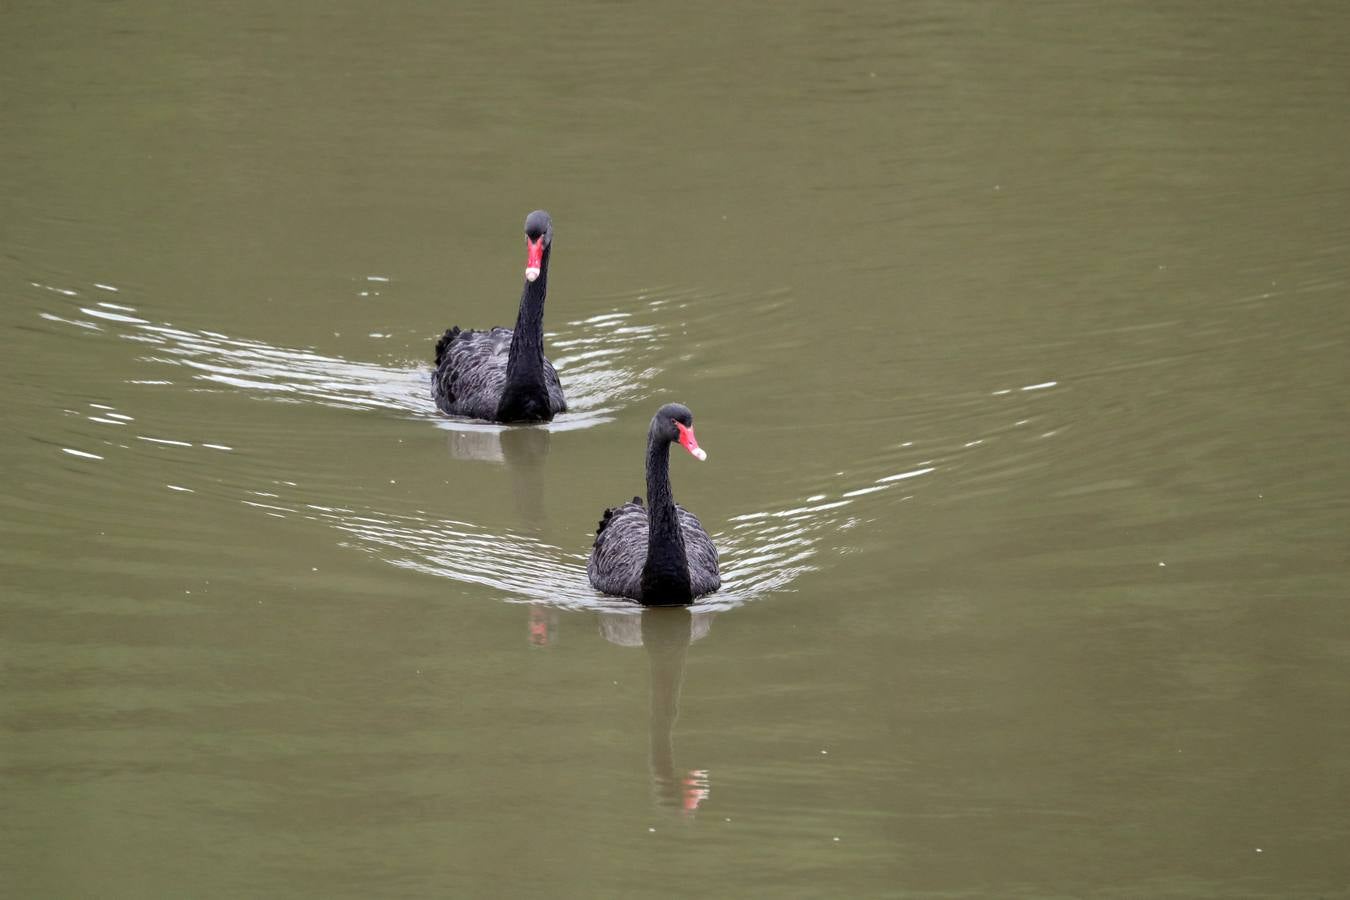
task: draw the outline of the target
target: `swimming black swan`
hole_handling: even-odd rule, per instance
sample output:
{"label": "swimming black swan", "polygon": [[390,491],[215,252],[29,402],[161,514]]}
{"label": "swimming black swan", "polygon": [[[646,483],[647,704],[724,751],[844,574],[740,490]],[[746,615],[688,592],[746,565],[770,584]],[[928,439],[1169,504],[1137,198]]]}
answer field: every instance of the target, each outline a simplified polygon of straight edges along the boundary
{"label": "swimming black swan", "polygon": [[438,408],[446,414],[500,422],[546,422],[567,409],[558,375],[543,353],[543,315],[552,235],[551,217],[540,209],[526,217],[527,265],[517,321],[514,330],[496,327],[488,331],[465,331],[456,326],[446,331],[436,344],[432,394]]}
{"label": "swimming black swan", "polygon": [[720,585],[717,548],[696,517],[673,501],[669,478],[669,454],[671,442],[677,441],[697,459],[706,460],[706,453],[698,446],[692,425],[692,412],[681,404],[668,404],[657,410],[649,429],[646,463],[647,509],[640,498],[605,511],[600,522],[587,568],[591,584],[601,592],[635,599],[648,606],[686,605],[694,598],[717,590]]}

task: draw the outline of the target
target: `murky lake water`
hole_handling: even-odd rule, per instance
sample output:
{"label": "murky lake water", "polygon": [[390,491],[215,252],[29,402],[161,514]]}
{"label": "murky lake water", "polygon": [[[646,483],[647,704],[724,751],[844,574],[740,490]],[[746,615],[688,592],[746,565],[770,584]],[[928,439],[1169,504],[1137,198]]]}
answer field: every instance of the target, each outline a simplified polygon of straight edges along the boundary
{"label": "murky lake water", "polygon": [[[1350,62],[1345,4],[866,4],[837,8],[473,7],[237,4],[216,13],[147,2],[62,8],[23,2],[0,9],[0,311],[3,713],[0,723],[4,895],[17,897],[284,896],[1345,896],[1350,766],[1350,615],[1347,611]],[[675,490],[722,546],[727,588],[693,610],[641,613],[589,590],[583,564],[601,510],[640,491],[646,422],[669,399],[691,405],[709,461],[673,460]],[[548,208],[557,227],[545,328],[573,409],[546,429],[450,424],[430,404],[427,361],[442,328],[513,323],[520,286],[525,212]]]}

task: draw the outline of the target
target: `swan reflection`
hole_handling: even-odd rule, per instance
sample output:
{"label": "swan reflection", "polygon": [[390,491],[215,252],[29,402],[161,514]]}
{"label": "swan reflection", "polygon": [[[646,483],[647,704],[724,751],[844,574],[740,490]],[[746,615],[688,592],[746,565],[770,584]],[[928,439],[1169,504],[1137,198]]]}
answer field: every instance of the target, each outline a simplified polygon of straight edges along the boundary
{"label": "swan reflection", "polygon": [[521,426],[513,427],[455,422],[455,427],[447,431],[446,443],[449,455],[456,459],[503,464],[510,471],[513,497],[516,514],[524,527],[537,533],[546,521],[544,503],[546,484],[543,473],[551,442],[551,432],[547,427]]}
{"label": "swan reflection", "polygon": [[710,795],[710,777],[707,769],[679,770],[675,766],[674,735],[689,645],[708,635],[715,612],[683,608],[649,608],[638,614],[604,612],[598,613],[600,632],[607,641],[625,647],[643,646],[649,659],[649,767],[653,797],[657,805],[692,815]]}
{"label": "swan reflection", "polygon": [[533,603],[528,606],[528,642],[530,646],[540,648],[553,646],[557,643],[560,623],[560,613],[558,607],[543,604]]}
{"label": "swan reflection", "polygon": [[506,426],[455,422],[454,427],[447,429],[446,444],[449,455],[460,460],[505,464],[514,468],[536,468],[542,464],[549,451],[551,433],[548,428],[528,426]]}

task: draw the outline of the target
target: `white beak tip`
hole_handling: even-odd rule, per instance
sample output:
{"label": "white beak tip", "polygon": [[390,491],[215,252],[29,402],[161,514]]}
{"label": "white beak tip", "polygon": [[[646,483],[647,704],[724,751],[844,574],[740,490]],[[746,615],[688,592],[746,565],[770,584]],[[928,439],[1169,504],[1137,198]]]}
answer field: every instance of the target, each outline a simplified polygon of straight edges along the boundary
{"label": "white beak tip", "polygon": [[528,282],[534,282],[539,276],[540,272],[540,268],[536,267],[527,267],[525,271],[525,277]]}
{"label": "white beak tip", "polygon": [[707,458],[707,453],[701,448],[696,448],[691,451],[693,456],[700,461],[705,461]]}

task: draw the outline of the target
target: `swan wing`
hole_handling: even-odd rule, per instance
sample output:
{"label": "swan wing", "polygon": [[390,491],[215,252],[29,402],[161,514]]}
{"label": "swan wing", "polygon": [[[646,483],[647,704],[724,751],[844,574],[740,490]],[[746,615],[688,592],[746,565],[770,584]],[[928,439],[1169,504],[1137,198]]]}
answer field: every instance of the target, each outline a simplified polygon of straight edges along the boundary
{"label": "swan wing", "polygon": [[603,593],[640,600],[641,588],[641,571],[646,560],[648,523],[646,510],[638,497],[634,500],[606,510],[599,524],[587,570],[592,586]]}
{"label": "swan wing", "polygon": [[691,592],[695,597],[716,591],[720,586],[720,576],[718,552],[712,540],[695,515],[677,504],[677,512],[685,545],[690,577]]}
{"label": "swan wing", "polygon": [[436,370],[433,380],[433,396],[438,407],[447,414],[486,419],[494,417],[504,384],[512,334],[511,329],[499,327],[486,331],[463,331],[456,327],[447,331],[438,342],[436,352]]}
{"label": "swan wing", "polygon": [[544,371],[550,407],[554,415],[566,411],[567,407],[559,376],[550,360],[545,357],[544,362]]}

